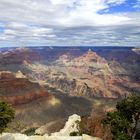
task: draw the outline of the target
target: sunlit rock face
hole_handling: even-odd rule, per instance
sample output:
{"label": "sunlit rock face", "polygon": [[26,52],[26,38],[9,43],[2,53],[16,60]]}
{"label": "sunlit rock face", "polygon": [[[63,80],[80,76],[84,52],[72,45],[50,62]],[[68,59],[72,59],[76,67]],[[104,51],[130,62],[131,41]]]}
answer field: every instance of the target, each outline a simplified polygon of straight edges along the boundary
{"label": "sunlit rock face", "polygon": [[[48,134],[46,134],[42,136],[27,136],[23,134],[17,133],[4,133],[0,136],[0,140],[2,139],[3,140],[101,140],[100,138],[92,137],[84,134],[81,136],[70,136],[70,133],[73,132],[79,132],[78,127],[77,121],[78,122],[82,121],[81,120],[81,117],[79,115],[73,114],[75,115],[71,115],[68,119],[68,120],[65,125],[63,129],[62,129],[58,132],[52,133],[51,136],[48,136]],[[36,130],[36,133],[41,134],[41,128]]]}
{"label": "sunlit rock face", "polygon": [[[71,96],[84,97],[88,97],[93,98],[91,97],[118,98],[122,98],[131,94],[132,90],[133,91],[139,92],[140,90],[139,78],[137,78],[139,74],[139,72],[138,74],[139,68],[138,63],[140,62],[138,56],[134,57],[136,55],[134,52],[129,54],[129,58],[124,63],[121,63],[121,62],[117,56],[121,55],[123,59],[124,57],[119,52],[109,52],[111,53],[109,59],[107,56],[103,57],[94,51],[90,50],[78,55],[73,55],[69,53],[65,53],[57,58],[48,65],[49,64],[43,63],[24,63],[23,65],[30,73],[27,74],[27,78],[28,77],[34,81],[40,82],[40,83],[49,85],[49,87],[54,87],[52,88],[58,89],[67,94]],[[131,57],[134,61],[138,62],[134,64],[134,68],[133,69],[133,64],[129,65],[129,59],[131,60]],[[118,58],[113,59],[112,53]]]}
{"label": "sunlit rock face", "polygon": [[47,92],[45,88],[41,87],[38,83],[34,83],[29,80],[19,71],[17,73],[13,73],[9,71],[1,71],[0,74],[0,99],[3,99],[16,106],[16,105],[23,104],[27,103],[40,98],[45,97],[51,98],[52,95],[51,95]]}
{"label": "sunlit rock face", "polygon": [[16,78],[26,78],[26,77],[19,69],[19,71],[15,73]]}
{"label": "sunlit rock face", "polygon": [[[0,53],[0,70],[9,70],[14,72],[19,70],[25,74],[29,79],[33,80],[42,84],[47,84],[51,87],[58,89],[65,93],[72,96],[92,97],[117,98],[121,98],[131,94],[132,91],[136,92],[140,92],[140,83],[139,85],[140,77],[139,79],[140,71],[140,53],[140,49],[136,48],[131,49],[129,48],[125,49],[120,47],[119,49],[98,48],[94,49],[94,48],[87,50],[87,47],[84,52],[82,48],[60,48],[55,48],[52,49],[48,48],[21,48],[10,50],[5,51]],[[23,76],[19,71],[16,76],[22,77]]]}
{"label": "sunlit rock face", "polygon": [[0,139],[3,140],[102,140],[99,138],[93,137],[83,134],[85,135],[79,136],[49,136],[45,135],[43,136],[27,136],[23,134],[16,133],[14,134],[8,133],[4,133],[4,135],[3,133],[1,137],[0,135]]}
{"label": "sunlit rock face", "polygon": [[52,133],[52,136],[69,136],[71,132],[79,132],[78,127],[78,122],[82,121],[81,120],[81,117],[75,114],[71,116],[70,116],[63,129],[62,129],[58,132]]}
{"label": "sunlit rock face", "polygon": [[0,65],[3,65],[1,66],[5,65],[18,64],[22,64],[25,59],[27,62],[31,62],[35,60],[38,60],[39,62],[40,58],[38,54],[39,53],[34,52],[30,49],[26,48],[18,48],[14,50],[9,50],[5,52],[0,52]]}
{"label": "sunlit rock face", "polygon": [[140,55],[140,48],[135,48],[131,50],[133,51],[137,54]]}
{"label": "sunlit rock face", "polygon": [[103,140],[101,138],[89,136],[90,135],[83,134],[82,136],[82,140]]}
{"label": "sunlit rock face", "polygon": [[[75,115],[71,115],[68,119],[68,120],[65,125],[63,129],[62,129],[58,132],[52,133],[51,136],[69,136],[71,132],[79,132],[78,127],[78,122],[82,121],[81,120],[81,117],[79,115],[73,114]],[[38,129],[36,131],[37,134],[45,134],[47,131],[46,127],[48,126],[43,126]]]}

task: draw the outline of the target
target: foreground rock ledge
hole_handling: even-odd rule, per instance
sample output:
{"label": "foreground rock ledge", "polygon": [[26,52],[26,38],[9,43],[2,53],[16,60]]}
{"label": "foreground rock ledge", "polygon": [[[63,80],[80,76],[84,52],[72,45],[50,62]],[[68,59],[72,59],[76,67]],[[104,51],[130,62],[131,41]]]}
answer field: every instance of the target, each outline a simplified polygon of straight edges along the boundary
{"label": "foreground rock ledge", "polygon": [[92,137],[84,134],[81,136],[50,136],[46,135],[42,136],[27,136],[23,134],[15,133],[11,134],[13,133],[4,133],[0,136],[0,140],[103,140],[101,139],[96,137]]}

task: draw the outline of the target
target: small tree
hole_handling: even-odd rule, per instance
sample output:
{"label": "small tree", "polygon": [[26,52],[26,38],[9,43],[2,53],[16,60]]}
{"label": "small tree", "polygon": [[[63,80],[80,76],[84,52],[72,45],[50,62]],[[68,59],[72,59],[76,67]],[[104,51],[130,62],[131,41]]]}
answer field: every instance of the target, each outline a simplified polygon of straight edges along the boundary
{"label": "small tree", "polygon": [[140,120],[140,96],[136,95],[133,95],[129,97],[125,99],[124,99],[116,105],[116,110],[113,112],[109,112],[108,111],[107,116],[103,121],[104,124],[110,125],[111,129],[111,134],[112,132],[113,138],[115,140],[132,140],[130,139],[134,140],[136,135],[136,133],[138,129],[138,124]]}
{"label": "small tree", "polygon": [[30,128],[26,130],[25,129],[24,134],[26,134],[27,136],[31,136],[37,134],[35,132],[37,128]]}
{"label": "small tree", "polygon": [[0,101],[0,133],[2,133],[5,129],[6,128],[8,123],[9,123],[14,119],[15,113],[14,108],[13,110],[12,106],[7,103],[3,101]]}

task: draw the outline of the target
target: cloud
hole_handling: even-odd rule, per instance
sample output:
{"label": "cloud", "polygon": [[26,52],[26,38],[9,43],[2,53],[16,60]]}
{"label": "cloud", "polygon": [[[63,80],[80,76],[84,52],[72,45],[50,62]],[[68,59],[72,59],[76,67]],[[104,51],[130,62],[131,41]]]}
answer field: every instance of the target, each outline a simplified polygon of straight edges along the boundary
{"label": "cloud", "polygon": [[[23,0],[25,1],[17,0],[0,0],[0,40],[5,44],[9,42],[16,45],[24,43],[26,45],[88,45],[99,45],[103,44],[108,45],[113,44],[126,45],[124,44],[136,45],[140,44],[138,39],[139,35],[140,13],[136,12],[130,13],[129,11],[124,13],[117,12],[100,14],[100,11],[104,10],[109,11],[110,8],[127,4],[127,0]],[[139,0],[134,4],[138,6]],[[125,33],[124,28],[126,31]]]}
{"label": "cloud", "polygon": [[72,28],[61,30],[58,32],[59,38],[57,38],[57,43],[61,45],[70,45],[75,44],[84,46],[84,45],[88,46],[92,46],[93,44],[99,46],[105,45],[107,46],[108,44],[112,46],[114,45],[121,46],[130,46],[139,45],[139,42],[140,28],[138,27],[127,25],[124,26],[113,26],[107,27],[105,28],[104,26],[96,27],[86,27]]}
{"label": "cloud", "polygon": [[140,6],[140,0],[137,0],[136,5],[135,3],[134,8],[138,8],[139,10]]}
{"label": "cloud", "polygon": [[[11,21],[20,22],[24,22],[36,24],[50,25],[59,26],[75,26],[76,22],[80,23],[78,25],[80,26],[82,22],[86,25],[91,25],[93,26],[97,24],[102,24],[104,23],[100,21],[103,17],[103,15],[101,16],[97,13],[101,10],[106,9],[113,5],[119,5],[125,2],[127,0],[93,0],[64,0],[41,0],[24,0],[24,2],[21,2],[21,0],[10,0],[12,1],[6,0],[1,0],[0,3],[0,17],[4,18],[1,18],[1,22],[7,22]],[[112,24],[112,18],[115,20],[116,24],[124,21],[124,20],[128,20],[126,17],[118,15],[107,15],[108,17],[109,18],[103,22],[107,22],[108,25]]]}

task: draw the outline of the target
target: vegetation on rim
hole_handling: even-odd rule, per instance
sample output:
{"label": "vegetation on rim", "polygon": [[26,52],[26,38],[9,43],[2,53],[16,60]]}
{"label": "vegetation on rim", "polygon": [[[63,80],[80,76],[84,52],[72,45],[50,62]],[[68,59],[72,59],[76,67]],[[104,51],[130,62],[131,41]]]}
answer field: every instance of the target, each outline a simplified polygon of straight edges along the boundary
{"label": "vegetation on rim", "polygon": [[15,111],[12,106],[4,101],[0,101],[0,133],[2,133],[7,127],[8,123],[9,123],[14,119],[15,115]]}
{"label": "vegetation on rim", "polygon": [[111,128],[112,138],[114,140],[134,140],[135,138],[140,139],[138,124],[140,123],[140,96],[136,95],[133,95],[129,97],[124,99],[120,102],[118,102],[116,106],[116,110],[112,112],[108,112],[105,119],[103,119],[103,123]]}

